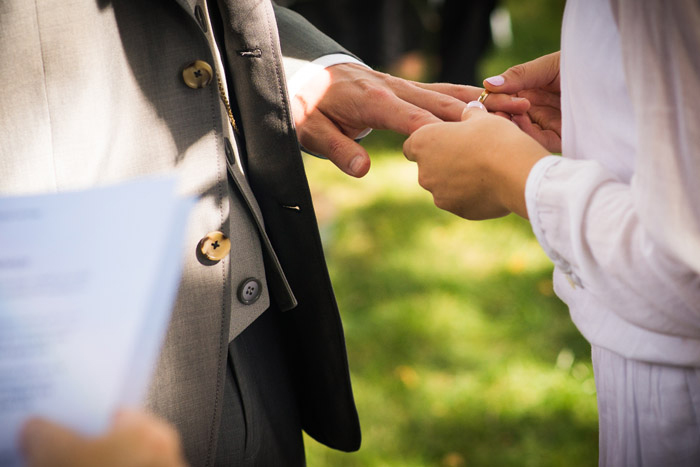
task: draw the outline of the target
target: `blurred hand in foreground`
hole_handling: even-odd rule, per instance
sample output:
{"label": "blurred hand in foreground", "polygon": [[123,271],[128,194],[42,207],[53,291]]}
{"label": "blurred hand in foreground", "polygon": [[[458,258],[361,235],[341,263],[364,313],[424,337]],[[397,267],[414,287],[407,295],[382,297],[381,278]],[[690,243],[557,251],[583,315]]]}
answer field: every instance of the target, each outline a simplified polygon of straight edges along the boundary
{"label": "blurred hand in foreground", "polygon": [[[531,136],[551,152],[561,152],[561,115],[560,92],[560,53],[556,52],[541,57],[532,61],[512,67],[500,75],[488,78],[484,82],[485,88],[494,93],[504,93],[526,98],[531,104],[527,112],[510,112],[512,121],[518,125],[524,132]],[[492,99],[493,95],[486,100]]]}
{"label": "blurred hand in foreground", "polygon": [[118,414],[108,433],[98,438],[88,438],[64,427],[43,419],[32,419],[26,423],[20,436],[20,446],[29,467],[86,467],[90,466],[113,467],[182,467],[186,465],[182,455],[179,436],[173,427],[155,417],[139,412],[124,411]]}
{"label": "blurred hand in foreground", "polygon": [[[413,82],[374,71],[357,64],[338,64],[330,67],[319,73],[292,98],[292,110],[300,144],[308,151],[327,157],[347,174],[357,177],[363,177],[369,170],[370,160],[366,150],[354,140],[367,128],[391,130],[408,136],[425,125],[447,121],[459,121],[467,102],[477,99],[483,88],[442,83],[428,84]],[[486,104],[488,109],[506,114],[524,114],[530,106],[527,100],[504,94],[494,94],[488,98]]]}

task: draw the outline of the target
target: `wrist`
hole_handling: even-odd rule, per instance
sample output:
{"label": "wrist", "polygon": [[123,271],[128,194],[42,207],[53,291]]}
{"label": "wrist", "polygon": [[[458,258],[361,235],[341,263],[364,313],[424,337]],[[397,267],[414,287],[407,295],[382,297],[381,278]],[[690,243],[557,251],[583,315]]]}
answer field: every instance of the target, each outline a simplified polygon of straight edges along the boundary
{"label": "wrist", "polygon": [[496,183],[498,199],[505,208],[514,213],[526,219],[528,219],[525,191],[527,180],[531,170],[538,161],[551,154],[546,149],[533,140],[529,140],[528,144],[522,145],[521,149],[516,154],[512,154],[499,163],[497,169],[498,175],[498,179]]}

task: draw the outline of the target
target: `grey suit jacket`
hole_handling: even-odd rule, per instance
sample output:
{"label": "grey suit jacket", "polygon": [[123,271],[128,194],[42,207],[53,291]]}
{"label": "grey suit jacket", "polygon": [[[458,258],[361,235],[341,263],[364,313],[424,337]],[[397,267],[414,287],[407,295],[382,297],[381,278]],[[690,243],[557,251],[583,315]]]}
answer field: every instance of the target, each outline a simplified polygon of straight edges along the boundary
{"label": "grey suit jacket", "polygon": [[[188,457],[206,462],[215,451],[229,338],[241,331],[274,301],[285,311],[304,429],[318,440],[338,449],[355,450],[360,444],[359,425],[351,391],[342,328],[326,267],[288,102],[279,36],[290,67],[342,49],[293,13],[272,6],[269,0],[220,0],[224,39],[218,44],[242,133],[239,137],[240,159],[227,157],[226,145],[233,139],[215,80],[203,89],[191,89],[183,84],[182,69],[196,59],[217,63],[210,33],[194,0],[123,1],[97,0],[6,0],[0,7],[0,78],[4,84],[0,94],[0,192],[5,194],[74,189],[175,170],[181,179],[181,191],[198,196],[181,252],[185,270],[169,330],[147,405],[176,424],[183,437]],[[218,263],[204,264],[195,254],[199,240],[210,231],[222,231],[232,239],[231,255]],[[260,278],[265,294],[251,306],[240,302],[236,291],[240,283],[248,277]]]}

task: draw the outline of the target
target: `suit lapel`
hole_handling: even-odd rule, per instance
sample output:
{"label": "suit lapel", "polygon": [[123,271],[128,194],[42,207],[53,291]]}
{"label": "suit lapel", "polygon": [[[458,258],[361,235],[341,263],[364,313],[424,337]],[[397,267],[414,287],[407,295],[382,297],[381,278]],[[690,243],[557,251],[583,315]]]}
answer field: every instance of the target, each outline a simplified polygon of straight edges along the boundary
{"label": "suit lapel", "polygon": [[175,0],[186,12],[192,16],[194,16],[194,11],[197,1],[198,0]]}

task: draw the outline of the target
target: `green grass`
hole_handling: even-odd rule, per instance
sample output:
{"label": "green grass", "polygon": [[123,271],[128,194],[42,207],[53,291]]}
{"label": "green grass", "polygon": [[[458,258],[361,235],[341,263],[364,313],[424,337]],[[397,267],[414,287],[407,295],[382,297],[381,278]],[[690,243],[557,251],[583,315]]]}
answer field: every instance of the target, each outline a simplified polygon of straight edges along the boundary
{"label": "green grass", "polygon": [[480,67],[482,77],[489,77],[503,72],[510,66],[534,59],[542,55],[559,50],[561,21],[565,0],[508,0],[501,3],[509,10],[512,19],[513,43],[508,47],[500,49],[493,48],[485,55]]}
{"label": "green grass", "polygon": [[[348,454],[331,450],[306,437],[309,466],[594,466],[597,462],[597,415],[589,346],[572,325],[566,307],[552,294],[551,265],[535,240],[527,222],[515,216],[484,222],[469,222],[435,208],[431,196],[417,185],[417,168],[400,154],[403,137],[377,130],[364,141],[374,163],[369,175],[359,181],[343,175],[329,162],[308,157],[307,166],[331,273],[345,327],[352,378],[363,430],[363,444],[360,452]],[[506,1],[513,16],[515,44],[508,49],[490,52],[482,64],[485,76],[498,73],[513,64],[556,50],[562,1]]]}
{"label": "green grass", "polygon": [[594,387],[588,345],[571,324],[566,307],[553,295],[551,279],[552,266],[533,237],[528,223],[514,216],[483,222],[468,222],[435,208],[430,195],[418,187],[416,167],[400,155],[400,137],[377,131],[364,142],[373,156],[373,167],[366,179],[354,180],[343,175],[328,162],[309,158],[307,163],[331,272],[345,326],[351,370],[364,436],[362,449],[354,454],[337,453],[307,439],[309,466],[386,466],[595,465],[597,457],[597,429]]}

